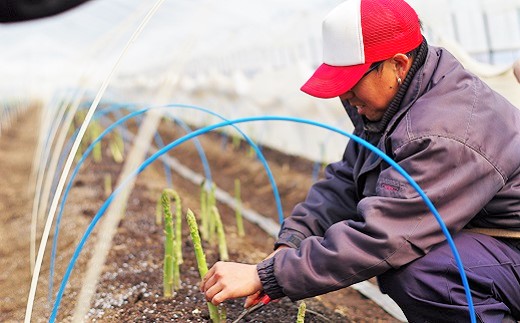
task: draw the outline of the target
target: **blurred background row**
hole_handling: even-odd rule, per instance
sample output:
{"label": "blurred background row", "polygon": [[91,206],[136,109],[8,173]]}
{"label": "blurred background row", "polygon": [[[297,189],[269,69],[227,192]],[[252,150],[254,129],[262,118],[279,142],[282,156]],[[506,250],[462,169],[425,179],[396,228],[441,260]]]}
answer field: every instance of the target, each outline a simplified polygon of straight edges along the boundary
{"label": "blurred background row", "polygon": [[[92,100],[104,82],[109,79],[103,102],[129,102],[146,106],[173,103],[195,104],[212,110],[228,118],[262,115],[288,115],[316,120],[347,130],[351,129],[337,99],[323,100],[312,98],[300,92],[299,88],[321,62],[321,20],[341,0],[267,0],[257,1],[145,0],[91,0],[73,9],[55,16],[26,22],[0,25],[1,52],[0,100],[5,115],[7,108],[38,99],[49,113],[63,99],[81,95],[82,102]],[[520,58],[520,0],[443,0],[431,1],[409,0],[424,23],[424,34],[431,44],[446,47],[470,69],[516,105],[520,107],[520,89],[511,72],[511,65]],[[334,160],[340,157],[346,139],[321,130],[312,131],[300,125],[270,123],[266,125],[259,123],[243,126],[260,143],[314,159]],[[182,117],[192,124],[205,124],[212,121],[205,115],[184,113]],[[127,43],[138,30],[138,34],[131,44]],[[156,11],[148,16],[155,7]]]}

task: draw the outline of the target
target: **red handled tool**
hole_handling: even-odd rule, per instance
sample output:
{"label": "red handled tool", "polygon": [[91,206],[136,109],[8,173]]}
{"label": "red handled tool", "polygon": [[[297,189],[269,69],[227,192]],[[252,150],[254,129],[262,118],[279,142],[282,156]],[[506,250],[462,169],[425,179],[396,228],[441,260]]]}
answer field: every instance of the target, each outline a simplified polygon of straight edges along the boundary
{"label": "red handled tool", "polygon": [[266,294],[260,294],[258,298],[255,301],[254,305],[253,305],[246,309],[239,315],[237,319],[232,322],[233,323],[237,323],[247,315],[257,310],[267,304],[271,301],[270,297]]}

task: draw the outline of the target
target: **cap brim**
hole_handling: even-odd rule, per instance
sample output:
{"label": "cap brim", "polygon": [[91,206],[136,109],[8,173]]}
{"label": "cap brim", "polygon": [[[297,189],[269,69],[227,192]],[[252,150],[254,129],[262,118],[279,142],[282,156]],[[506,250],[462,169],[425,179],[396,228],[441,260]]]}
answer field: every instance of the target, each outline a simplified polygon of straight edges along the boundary
{"label": "cap brim", "polygon": [[310,95],[320,98],[332,98],[340,96],[348,91],[362,78],[364,74],[369,68],[371,64],[367,63],[363,64],[348,66],[333,66],[326,64],[321,64],[311,77],[301,88],[302,91]]}

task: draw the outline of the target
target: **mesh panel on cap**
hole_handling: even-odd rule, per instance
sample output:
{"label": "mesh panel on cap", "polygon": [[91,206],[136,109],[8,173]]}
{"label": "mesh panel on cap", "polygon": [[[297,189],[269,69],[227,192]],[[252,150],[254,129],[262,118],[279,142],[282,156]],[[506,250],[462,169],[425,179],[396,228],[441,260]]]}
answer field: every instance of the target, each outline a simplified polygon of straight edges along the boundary
{"label": "mesh panel on cap", "polygon": [[416,13],[407,3],[402,0],[361,0],[361,19],[365,49],[366,62],[373,62],[387,59],[398,53],[405,53],[410,51],[419,46],[422,40],[418,18]]}

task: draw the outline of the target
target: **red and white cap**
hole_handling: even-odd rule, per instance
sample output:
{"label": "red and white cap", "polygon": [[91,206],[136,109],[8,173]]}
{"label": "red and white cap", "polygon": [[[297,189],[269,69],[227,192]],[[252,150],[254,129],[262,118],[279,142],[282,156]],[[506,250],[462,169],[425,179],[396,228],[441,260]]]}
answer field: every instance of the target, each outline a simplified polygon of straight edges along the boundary
{"label": "red and white cap", "polygon": [[388,59],[399,53],[406,53],[418,47],[423,39],[417,14],[404,0],[347,0],[331,11],[324,20],[322,25],[323,41],[323,62],[308,81],[300,88],[303,92],[319,98],[331,98],[336,97],[350,90],[362,77],[372,63]]}

